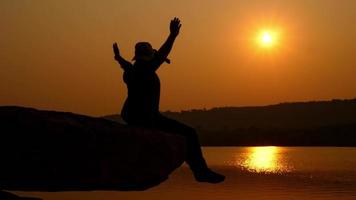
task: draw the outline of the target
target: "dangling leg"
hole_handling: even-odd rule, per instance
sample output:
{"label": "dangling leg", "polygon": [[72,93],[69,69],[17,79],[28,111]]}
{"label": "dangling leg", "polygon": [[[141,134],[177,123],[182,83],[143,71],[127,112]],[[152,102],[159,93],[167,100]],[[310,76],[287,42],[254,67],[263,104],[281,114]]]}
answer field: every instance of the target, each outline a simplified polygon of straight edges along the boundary
{"label": "dangling leg", "polygon": [[170,133],[184,136],[186,138],[187,152],[186,157],[186,161],[190,168],[192,170],[197,181],[204,182],[217,183],[223,181],[225,177],[222,175],[216,173],[209,169],[203,156],[200,145],[197,133],[194,129],[186,125],[174,120],[168,118],[163,116],[159,116],[155,121],[154,128]]}

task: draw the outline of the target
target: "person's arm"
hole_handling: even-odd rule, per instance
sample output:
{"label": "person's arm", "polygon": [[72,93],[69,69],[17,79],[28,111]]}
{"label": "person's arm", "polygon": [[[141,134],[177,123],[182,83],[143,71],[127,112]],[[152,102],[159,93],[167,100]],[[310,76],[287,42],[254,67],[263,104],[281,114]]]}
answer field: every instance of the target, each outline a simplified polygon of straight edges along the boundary
{"label": "person's arm", "polygon": [[174,18],[170,23],[170,33],[167,39],[157,52],[158,59],[158,63],[156,64],[157,68],[166,60],[173,46],[174,42],[176,38],[179,34],[180,29],[182,25],[181,24],[179,18]]}
{"label": "person's arm", "polygon": [[117,43],[114,43],[113,45],[113,49],[115,56],[115,58],[116,62],[117,60],[121,67],[122,68],[126,71],[127,70],[131,67],[132,67],[132,64],[128,61],[123,58],[120,54],[120,53]]}

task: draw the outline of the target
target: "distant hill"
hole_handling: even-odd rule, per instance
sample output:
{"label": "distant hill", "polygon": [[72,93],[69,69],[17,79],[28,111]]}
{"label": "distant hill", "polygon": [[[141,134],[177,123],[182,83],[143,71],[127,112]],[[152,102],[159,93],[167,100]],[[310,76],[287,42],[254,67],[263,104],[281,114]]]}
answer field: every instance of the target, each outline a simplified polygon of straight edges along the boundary
{"label": "distant hill", "polygon": [[[163,114],[169,117],[176,119],[197,129],[202,145],[213,146],[277,145],[288,146],[356,146],[356,98],[349,100],[316,101],[308,102],[282,103],[276,105],[245,107],[223,107],[206,110],[193,110],[178,112],[164,112]],[[114,120],[121,121],[120,116],[115,115],[105,117]]]}

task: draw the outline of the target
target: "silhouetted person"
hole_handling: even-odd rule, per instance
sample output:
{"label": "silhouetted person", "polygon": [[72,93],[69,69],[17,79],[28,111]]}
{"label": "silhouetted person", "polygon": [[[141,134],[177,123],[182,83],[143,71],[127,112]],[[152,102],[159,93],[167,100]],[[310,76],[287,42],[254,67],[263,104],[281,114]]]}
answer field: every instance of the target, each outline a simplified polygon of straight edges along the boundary
{"label": "silhouetted person", "polygon": [[186,138],[187,150],[186,161],[192,170],[197,181],[215,183],[222,182],[225,177],[210,170],[204,160],[196,132],[193,128],[174,120],[168,118],[162,115],[159,111],[160,89],[160,80],[156,72],[163,62],[171,63],[167,57],[171,50],[176,37],[178,36],[181,26],[179,18],[174,18],[170,24],[170,34],[161,48],[157,51],[147,42],[140,42],[136,44],[135,49],[134,64],[132,64],[121,57],[117,44],[115,42],[113,46],[116,59],[124,70],[123,78],[128,90],[128,95],[121,112],[121,116],[129,125],[156,129],[164,131],[169,133],[181,135]]}

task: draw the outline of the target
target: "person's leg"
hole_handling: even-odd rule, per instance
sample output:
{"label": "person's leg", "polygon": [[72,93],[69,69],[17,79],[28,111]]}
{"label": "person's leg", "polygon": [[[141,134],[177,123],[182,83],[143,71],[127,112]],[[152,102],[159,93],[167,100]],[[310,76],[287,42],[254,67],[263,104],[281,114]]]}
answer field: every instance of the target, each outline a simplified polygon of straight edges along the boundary
{"label": "person's leg", "polygon": [[203,156],[200,145],[197,133],[194,129],[184,124],[172,119],[160,115],[155,121],[154,126],[156,129],[161,130],[168,133],[176,134],[184,136],[186,139],[187,148],[186,161],[189,166],[193,172],[197,180],[200,181],[216,183],[220,182],[224,180],[224,176],[217,174],[209,169]]}
{"label": "person's leg", "polygon": [[192,128],[184,124],[172,119],[163,116],[159,116],[155,121],[154,126],[154,128],[161,130],[168,133],[181,135],[185,137],[186,139],[187,150],[186,159],[187,164],[188,164],[193,171],[202,170],[206,168],[207,168],[207,166],[203,156],[198,138],[196,131]]}

